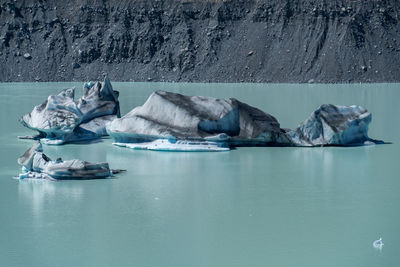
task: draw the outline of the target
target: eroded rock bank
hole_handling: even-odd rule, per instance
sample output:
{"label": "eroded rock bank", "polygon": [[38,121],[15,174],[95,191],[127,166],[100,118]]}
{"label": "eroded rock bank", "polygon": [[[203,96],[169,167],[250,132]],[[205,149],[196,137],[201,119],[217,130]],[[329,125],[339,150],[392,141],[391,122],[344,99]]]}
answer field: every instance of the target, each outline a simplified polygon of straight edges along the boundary
{"label": "eroded rock bank", "polygon": [[338,0],[176,0],[124,0],[94,1],[90,0],[50,1],[27,0],[23,1],[3,0],[0,4],[0,81],[86,81],[96,75],[99,80],[106,71],[114,81],[131,81],[262,82],[400,82],[400,2],[395,0],[366,0],[360,1]]}
{"label": "eroded rock bank", "polygon": [[236,146],[345,146],[381,143],[368,137],[368,126],[371,121],[372,116],[367,110],[359,106],[347,106],[323,105],[311,114],[311,116],[294,130],[282,129],[277,119],[273,116],[233,98],[227,99],[218,99],[209,97],[189,96],[163,91],[157,91],[152,94],[142,106],[137,107],[121,118],[115,119],[106,126],[108,134],[115,139],[115,145],[137,149],[189,151],[188,146],[195,151],[196,146],[199,151],[224,151]]}
{"label": "eroded rock bank", "polygon": [[33,139],[40,139],[43,143],[56,145],[71,142],[92,140],[107,135],[105,127],[106,123],[111,121],[116,118],[120,117],[120,110],[118,98],[119,94],[118,91],[114,91],[107,75],[102,82],[94,82],[85,83],[83,96],[75,101],[75,88],[62,90],[58,95],[52,95],[42,104],[34,107],[33,111],[21,117],[21,123],[25,126],[40,133]]}

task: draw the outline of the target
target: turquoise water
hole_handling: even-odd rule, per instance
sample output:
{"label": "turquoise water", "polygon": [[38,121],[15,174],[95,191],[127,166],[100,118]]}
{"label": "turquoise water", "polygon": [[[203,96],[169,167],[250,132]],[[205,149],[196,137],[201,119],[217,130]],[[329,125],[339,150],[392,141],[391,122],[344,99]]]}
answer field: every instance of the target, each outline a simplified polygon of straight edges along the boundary
{"label": "turquoise water", "polygon": [[[27,140],[18,140],[15,136],[32,134],[18,123],[19,117],[31,110],[33,106],[43,102],[49,94],[74,85],[78,88],[77,95],[81,95],[81,83],[15,83],[0,85],[0,149],[0,266],[247,266],[350,266],[398,266],[400,259],[400,163],[399,159],[400,129],[399,121],[400,113],[400,84],[340,85],[204,84],[113,83],[114,89],[120,91],[122,114],[143,103],[153,90],[162,89],[193,95],[202,95],[218,97],[235,97],[276,116],[283,127],[294,128],[322,103],[364,105],[373,115],[370,131],[370,137],[395,142],[391,145],[342,148],[241,148],[229,152],[213,153],[184,153],[137,151],[112,146],[110,139],[88,145],[44,146],[45,151],[50,157],[79,158],[90,161],[108,161],[112,168],[128,169],[114,179],[86,181],[19,181],[11,178],[20,172],[16,160],[32,143]],[[372,242],[381,236],[385,245],[381,252],[373,248]]]}

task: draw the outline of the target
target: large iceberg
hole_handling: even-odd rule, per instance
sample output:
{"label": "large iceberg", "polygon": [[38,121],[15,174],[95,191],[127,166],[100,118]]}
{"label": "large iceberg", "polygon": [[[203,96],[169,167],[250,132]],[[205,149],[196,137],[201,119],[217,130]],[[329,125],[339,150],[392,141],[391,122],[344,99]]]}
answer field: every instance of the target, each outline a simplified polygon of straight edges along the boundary
{"label": "large iceberg", "polygon": [[[291,140],[287,138],[285,130],[281,129],[278,121],[272,116],[258,109],[232,98],[228,99],[218,99],[209,97],[189,96],[162,91],[155,91],[142,106],[137,107],[121,118],[113,120],[106,126],[108,134],[115,139],[116,143],[121,146],[125,143],[148,143],[144,146],[134,146],[138,149],[145,149],[149,147],[156,150],[173,150],[174,145],[177,150],[187,151],[185,145],[204,145],[204,150],[221,151],[230,146],[258,146],[278,144],[283,145],[289,145]],[[158,142],[152,145],[148,142]],[[165,140],[171,144],[170,146]]]}
{"label": "large iceberg", "polygon": [[218,99],[209,97],[189,96],[163,91],[155,91],[142,106],[137,107],[121,118],[116,119],[107,124],[106,128],[109,135],[115,139],[115,145],[136,149],[143,149],[167,151],[227,151],[230,147],[243,146],[311,146],[332,145],[345,146],[379,142],[368,137],[368,126],[371,120],[371,114],[364,108],[357,106],[346,106],[324,105],[312,113],[311,117],[304,122],[295,130],[281,129],[278,121],[272,116],[256,108],[232,98],[228,99]]}
{"label": "large iceberg", "polygon": [[85,83],[83,96],[77,100],[74,99],[75,92],[75,88],[62,90],[58,95],[52,95],[42,104],[34,107],[32,111],[22,117],[21,122],[24,126],[39,132],[38,138],[41,138],[43,143],[52,144],[61,144],[71,142],[90,140],[98,138],[107,134],[105,127],[106,123],[120,117],[120,110],[118,98],[118,91],[114,91],[107,76],[106,76],[103,82],[89,83]]}
{"label": "large iceberg", "polygon": [[41,179],[53,179],[57,180],[76,179],[98,179],[110,177],[115,173],[121,172],[123,170],[110,170],[108,163],[91,163],[77,159],[64,161],[60,158],[54,161],[45,155],[40,142],[37,142],[18,159],[18,163],[22,166],[22,172],[19,176],[20,179],[30,178]]}

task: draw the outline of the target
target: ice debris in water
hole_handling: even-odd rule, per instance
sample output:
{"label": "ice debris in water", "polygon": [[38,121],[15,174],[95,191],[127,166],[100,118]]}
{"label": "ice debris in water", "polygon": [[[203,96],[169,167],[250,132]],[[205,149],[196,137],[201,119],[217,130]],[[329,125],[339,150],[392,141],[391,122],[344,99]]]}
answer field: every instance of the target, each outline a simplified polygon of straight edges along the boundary
{"label": "ice debris in water", "polygon": [[146,150],[161,151],[182,152],[186,151],[187,152],[207,152],[214,151],[212,152],[228,151],[231,149],[225,145],[225,147],[220,144],[216,142],[202,141],[188,141],[184,140],[172,141],[165,139],[158,139],[151,142],[133,143],[113,143],[117,146],[130,148],[136,150]]}
{"label": "ice debris in water", "polygon": [[[50,95],[44,103],[35,107],[32,111],[21,118],[21,123],[30,129],[38,131],[40,135],[30,138],[41,139],[46,144],[59,145],[64,143],[91,140],[96,139],[107,134],[105,127],[106,124],[116,118],[120,117],[120,110],[118,98],[119,94],[118,91],[114,91],[107,76],[106,76],[103,82],[89,83],[85,83],[83,88],[84,92],[82,97],[76,100],[74,98],[75,92],[75,88],[62,90],[58,95]],[[21,137],[25,139],[31,137]]]}
{"label": "ice debris in water", "polygon": [[363,107],[354,105],[350,106],[340,106],[329,104],[324,104],[314,111],[309,118],[302,123],[294,130],[288,132],[288,135],[294,144],[298,146],[311,146],[332,145],[341,146],[370,144],[381,142],[368,137],[368,127],[373,116]]}
{"label": "ice debris in water", "polygon": [[[163,91],[155,91],[143,105],[135,108],[121,118],[115,119],[106,125],[107,132],[115,140],[115,144],[136,149],[168,150],[181,151],[197,151],[193,146],[204,145],[193,143],[182,144],[178,142],[158,141],[154,143],[154,140],[198,140],[202,142],[214,142],[216,150],[210,149],[207,151],[219,151],[221,146],[225,148],[240,146],[345,146],[383,143],[368,137],[368,127],[372,117],[367,110],[359,106],[322,105],[312,113],[310,117],[302,123],[295,130],[283,129],[275,117],[256,108],[232,98],[228,99],[218,99],[210,97],[189,96]],[[201,146],[198,150],[205,150]]]}
{"label": "ice debris in water", "polygon": [[374,248],[381,249],[382,249],[383,245],[384,245],[382,241],[382,240],[381,236],[380,238],[374,241],[373,244]]}
{"label": "ice debris in water", "polygon": [[118,91],[113,91],[109,80],[106,76],[104,83],[84,83],[84,97],[74,101],[74,89],[68,89],[55,96],[51,96],[41,105],[35,107],[33,111],[22,118],[22,123],[29,128],[39,131],[39,137],[43,143],[57,145],[69,142],[91,140],[109,134],[115,141],[115,145],[138,149],[166,151],[227,151],[230,147],[247,146],[337,146],[368,145],[384,142],[368,138],[368,129],[372,116],[367,110],[360,106],[341,106],[326,104],[322,105],[312,113],[310,117],[293,130],[281,128],[277,119],[271,115],[233,98],[225,99],[197,96],[189,96],[163,91],[154,91],[143,105],[135,108],[121,118],[119,112]]}
{"label": "ice debris in water", "polygon": [[22,166],[22,172],[19,176],[20,179],[30,178],[37,179],[66,180],[64,179],[93,179],[106,178],[124,170],[110,170],[108,163],[92,163],[76,159],[64,161],[60,158],[52,160],[43,153],[41,142],[37,142],[18,159],[18,163]]}

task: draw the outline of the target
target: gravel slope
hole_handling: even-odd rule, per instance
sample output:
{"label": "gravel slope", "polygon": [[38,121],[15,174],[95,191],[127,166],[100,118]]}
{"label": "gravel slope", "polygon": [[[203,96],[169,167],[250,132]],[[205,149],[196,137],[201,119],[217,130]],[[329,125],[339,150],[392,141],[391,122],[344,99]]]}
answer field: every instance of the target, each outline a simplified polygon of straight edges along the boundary
{"label": "gravel slope", "polygon": [[400,82],[400,26],[399,21],[400,1],[388,0],[367,0],[361,1],[331,0],[254,0],[162,1],[158,0],[140,1],[89,0],[49,1],[20,0],[16,1],[0,0],[0,81],[46,81],[99,80],[106,71],[112,80],[132,81],[257,82]]}

